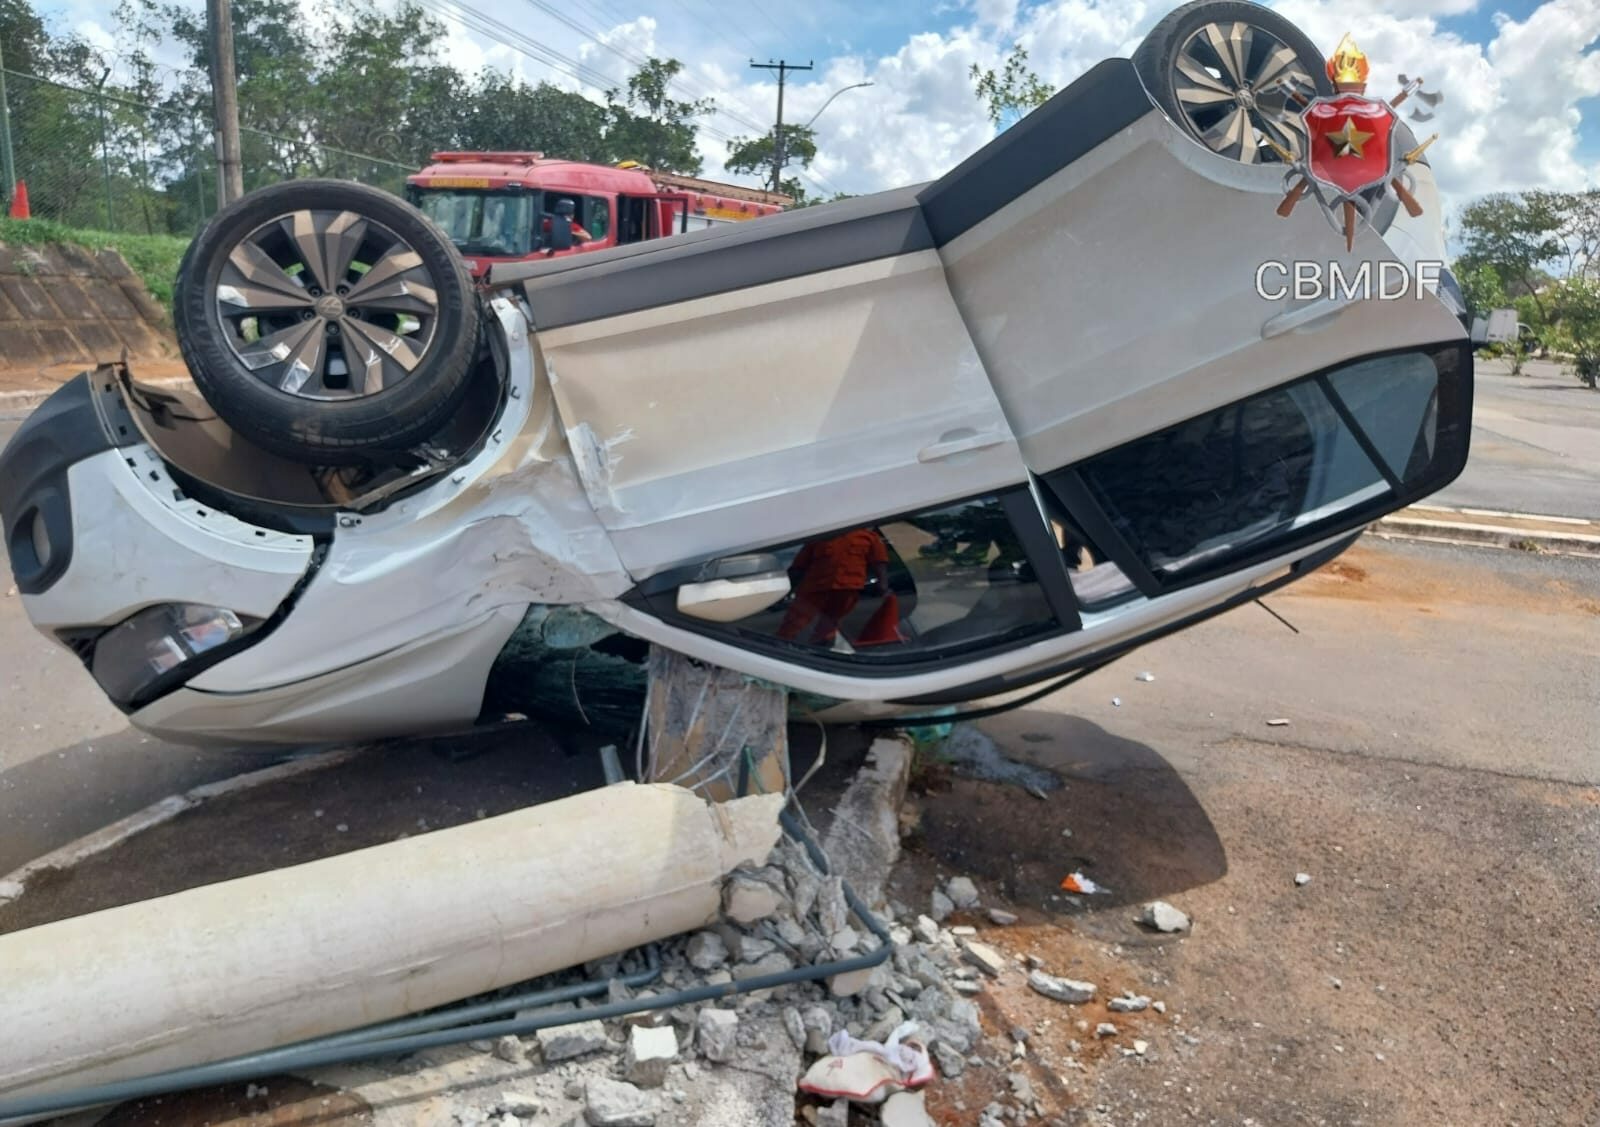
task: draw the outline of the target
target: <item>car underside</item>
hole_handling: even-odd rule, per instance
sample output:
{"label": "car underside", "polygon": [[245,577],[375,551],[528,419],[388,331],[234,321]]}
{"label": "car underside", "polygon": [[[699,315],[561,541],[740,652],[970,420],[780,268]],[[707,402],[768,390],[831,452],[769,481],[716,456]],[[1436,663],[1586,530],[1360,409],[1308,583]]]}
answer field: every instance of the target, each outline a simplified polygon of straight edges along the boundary
{"label": "car underside", "polygon": [[[1370,521],[1442,488],[1465,466],[1470,428],[1473,359],[1448,277],[1393,301],[1350,294],[1277,301],[1258,284],[1263,263],[1420,268],[1444,258],[1439,202],[1424,160],[1408,173],[1420,216],[1389,201],[1345,241],[1312,206],[1276,215],[1286,167],[1216,142],[1157,92],[1148,60],[1106,60],[937,182],[613,250],[497,269],[479,291],[404,204],[340,195],[349,188],[300,182],[249,197],[201,236],[180,288],[178,325],[201,395],[144,387],[120,364],[70,382],[28,420],[0,459],[0,513],[18,589],[36,626],[78,652],[102,688],[140,727],[177,740],[295,742],[417,734],[511,713],[568,711],[623,730],[637,719],[651,644],[791,688],[796,706],[825,719],[933,712],[1096,667],[1133,647],[1260,596],[1337,556]],[[1270,21],[1242,40],[1244,62],[1271,66]],[[348,436],[386,419],[387,440],[364,447]]]}

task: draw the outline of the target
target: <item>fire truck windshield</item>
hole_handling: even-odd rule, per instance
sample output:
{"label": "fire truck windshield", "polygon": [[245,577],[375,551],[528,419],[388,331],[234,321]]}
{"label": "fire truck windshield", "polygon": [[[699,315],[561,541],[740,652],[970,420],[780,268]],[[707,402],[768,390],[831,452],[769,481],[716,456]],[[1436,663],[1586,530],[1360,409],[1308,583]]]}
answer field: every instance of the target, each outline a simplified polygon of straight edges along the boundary
{"label": "fire truck windshield", "polygon": [[540,191],[493,191],[450,189],[430,189],[413,187],[410,192],[413,203],[442,228],[463,254],[514,258],[526,256],[533,252],[535,239],[535,216],[539,214]]}

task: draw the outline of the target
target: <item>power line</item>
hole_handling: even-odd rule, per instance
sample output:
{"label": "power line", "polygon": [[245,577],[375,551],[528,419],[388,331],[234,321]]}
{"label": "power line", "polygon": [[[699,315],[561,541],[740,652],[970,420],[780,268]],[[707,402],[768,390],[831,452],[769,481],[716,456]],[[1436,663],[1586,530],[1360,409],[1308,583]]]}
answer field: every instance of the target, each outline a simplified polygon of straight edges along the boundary
{"label": "power line", "polygon": [[786,80],[788,71],[811,71],[815,63],[799,64],[789,64],[781,58],[777,63],[770,62],[763,64],[751,61],[749,65],[752,69],[765,69],[778,71],[776,122],[773,132],[773,155],[772,190],[776,192],[781,191],[782,172],[785,165],[783,109]]}

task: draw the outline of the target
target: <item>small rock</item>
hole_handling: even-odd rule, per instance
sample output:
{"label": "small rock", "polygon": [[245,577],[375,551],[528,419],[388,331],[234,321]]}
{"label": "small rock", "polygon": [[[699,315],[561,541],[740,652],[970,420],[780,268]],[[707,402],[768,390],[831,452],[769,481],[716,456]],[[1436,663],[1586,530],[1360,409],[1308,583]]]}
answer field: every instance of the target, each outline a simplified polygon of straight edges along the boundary
{"label": "small rock", "polygon": [[723,965],[727,960],[729,954],[726,944],[716,932],[705,931],[697,933],[689,939],[685,949],[686,956],[693,967],[700,970],[713,970]]}
{"label": "small rock", "polygon": [[12,880],[2,880],[0,884],[0,905],[6,904],[20,897],[24,891],[24,887],[20,882]]}
{"label": "small rock", "polygon": [[749,935],[739,935],[737,943],[737,955],[740,962],[752,963],[762,959],[776,950],[776,944],[772,941]]}
{"label": "small rock", "polygon": [[965,876],[956,876],[947,882],[945,890],[946,894],[958,909],[972,909],[977,907],[979,903],[979,893],[973,881]]}
{"label": "small rock", "polygon": [[1030,971],[1027,984],[1035,991],[1047,997],[1067,1003],[1078,1004],[1091,1000],[1096,992],[1096,986],[1091,983],[1056,977],[1037,969]]}
{"label": "small rock", "polygon": [[933,1044],[932,1054],[940,1072],[943,1076],[953,1079],[959,1077],[966,1068],[966,1061],[962,1054],[942,1041]]}
{"label": "small rock", "polygon": [[939,936],[939,928],[937,922],[925,915],[918,915],[912,929],[917,939],[926,944],[934,944],[938,942]]}
{"label": "small rock", "polygon": [[566,1026],[537,1030],[536,1035],[545,1063],[556,1063],[600,1051],[611,1051],[615,1048],[603,1024],[597,1020],[589,1020]]}
{"label": "small rock", "polygon": [[726,881],[723,891],[723,912],[728,919],[740,925],[749,925],[776,913],[785,901],[784,895],[770,883],[753,874],[740,872],[731,875]]}
{"label": "small rock", "polygon": [[849,997],[859,994],[868,987],[874,968],[868,967],[835,975],[828,979],[828,985],[831,996],[838,998]]}
{"label": "small rock", "polygon": [[925,1091],[899,1091],[889,1096],[880,1108],[880,1120],[883,1127],[935,1127],[934,1121],[925,1109]]}
{"label": "small rock", "polygon": [[792,969],[794,965],[793,960],[781,952],[775,951],[753,962],[741,964],[733,968],[732,976],[735,981],[739,981],[781,973]]}
{"label": "small rock", "polygon": [[834,1029],[834,1013],[823,1005],[813,1005],[808,1007],[800,1014],[805,1035],[802,1047],[806,1052],[816,1055],[824,1055],[827,1051],[827,1043]]}
{"label": "small rock", "polygon": [[526,1052],[519,1038],[515,1036],[508,1035],[498,1038],[495,1042],[493,1048],[493,1055],[504,1062],[515,1065],[526,1063]]}
{"label": "small rock", "polygon": [[999,926],[1008,926],[1017,923],[1018,916],[1010,912],[995,908],[990,908],[987,913],[991,922]]}
{"label": "small rock", "polygon": [[859,933],[851,927],[845,927],[833,933],[829,938],[829,944],[835,952],[841,955],[848,954],[856,950],[860,941]]}
{"label": "small rock", "polygon": [[850,1102],[846,1099],[839,1099],[830,1104],[821,1105],[817,1110],[817,1127],[848,1127]]}
{"label": "small rock", "polygon": [[700,1051],[707,1059],[720,1063],[730,1060],[735,1052],[739,1018],[735,1011],[715,1008],[707,1008],[699,1011],[696,1021],[697,1038]]}
{"label": "small rock", "polygon": [[974,980],[960,980],[951,984],[951,988],[961,995],[973,996],[984,992],[981,982]]}
{"label": "small rock", "polygon": [[1141,1056],[1145,1055],[1149,1047],[1147,1041],[1140,1039],[1136,1039],[1133,1043],[1133,1050],[1137,1055]]}
{"label": "small rock", "polygon": [[1121,997],[1111,999],[1108,1004],[1108,1009],[1114,1012],[1125,1013],[1140,1012],[1149,1007],[1151,1000],[1148,996],[1126,994]]}
{"label": "small rock", "polygon": [[930,916],[937,922],[941,922],[945,919],[955,910],[955,906],[950,897],[940,890],[936,889],[931,894],[931,903]]}
{"label": "small rock", "polygon": [[1111,704],[1115,707],[1121,707],[1122,702],[1120,697],[1112,697]]}
{"label": "small rock", "polygon": [[497,1111],[523,1119],[532,1119],[543,1113],[544,1105],[538,1098],[522,1093],[505,1091],[501,1093],[497,1107]]}
{"label": "small rock", "polygon": [[1288,726],[1293,722],[1287,718],[1274,718],[1266,721],[1267,725],[1275,727]]}
{"label": "small rock", "polygon": [[670,1025],[656,1028],[635,1026],[630,1029],[628,1043],[624,1058],[624,1075],[629,1082],[643,1088],[655,1088],[664,1085],[669,1066],[676,1060],[679,1049],[675,1030]]}
{"label": "small rock", "polygon": [[1167,1007],[1164,1001],[1157,1000],[1157,1001],[1152,1002],[1151,1007],[1154,1011],[1160,1014],[1165,1014],[1167,1011]]}
{"label": "small rock", "polygon": [[958,925],[949,929],[951,935],[959,938],[964,937],[971,937],[977,935],[977,928],[969,925]]}
{"label": "small rock", "polygon": [[603,1077],[591,1077],[584,1083],[585,1121],[592,1127],[654,1127],[656,1112],[649,1097],[632,1084]]}
{"label": "small rock", "polygon": [[1155,681],[1155,676],[1149,672],[1141,672],[1136,677],[1136,681],[1147,683]]}
{"label": "small rock", "polygon": [[999,977],[1007,964],[1006,958],[992,947],[976,941],[968,940],[962,943],[964,958],[991,977]]}
{"label": "small rock", "polygon": [[1094,1033],[1097,1038],[1111,1037],[1116,1035],[1118,1031],[1116,1026],[1109,1022],[1101,1022],[1095,1026]]}
{"label": "small rock", "polygon": [[1138,922],[1147,927],[1164,932],[1175,932],[1187,930],[1191,927],[1191,920],[1186,914],[1164,901],[1155,901],[1143,905]]}
{"label": "small rock", "polygon": [[1294,878],[1294,884],[1298,887],[1302,887],[1309,884],[1312,879],[1310,874],[1303,872],[1298,872]]}

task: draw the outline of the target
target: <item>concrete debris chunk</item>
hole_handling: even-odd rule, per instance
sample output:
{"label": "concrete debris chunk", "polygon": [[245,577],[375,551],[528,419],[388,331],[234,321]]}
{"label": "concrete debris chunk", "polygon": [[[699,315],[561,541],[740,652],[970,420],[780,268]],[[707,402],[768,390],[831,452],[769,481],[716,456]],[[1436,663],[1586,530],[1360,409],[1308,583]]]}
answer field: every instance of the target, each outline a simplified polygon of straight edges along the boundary
{"label": "concrete debris chunk", "polygon": [[807,1006],[800,1016],[805,1034],[803,1047],[806,1052],[816,1055],[824,1055],[827,1051],[827,1042],[834,1030],[834,1012],[827,1007],[820,1005]]}
{"label": "concrete debris chunk", "polygon": [[880,1121],[884,1127],[936,1127],[935,1122],[929,1115],[925,1106],[925,1091],[899,1091],[889,1096],[880,1109]]}
{"label": "concrete debris chunk", "polygon": [[829,944],[836,953],[842,956],[854,952],[860,944],[860,935],[855,929],[847,926],[833,933],[829,939]]}
{"label": "concrete debris chunk", "polygon": [[1140,1056],[1144,1056],[1148,1049],[1148,1042],[1141,1039],[1136,1039],[1133,1044],[1133,1049],[1134,1053]]}
{"label": "concrete debris chunk", "polygon": [[1107,1008],[1114,1012],[1124,1013],[1139,1012],[1148,1008],[1152,1002],[1149,996],[1126,994],[1124,996],[1110,999]]}
{"label": "concrete debris chunk", "polygon": [[624,1076],[629,1082],[642,1088],[657,1088],[665,1084],[668,1068],[677,1058],[679,1049],[675,1030],[670,1025],[656,1028],[637,1026],[631,1027],[624,1062]]}
{"label": "concrete debris chunk", "polygon": [[1168,933],[1188,930],[1191,925],[1190,918],[1183,912],[1164,901],[1157,900],[1144,905],[1138,918],[1141,924],[1152,929]]}
{"label": "concrete debris chunk", "polygon": [[1008,964],[1006,958],[991,946],[972,940],[964,940],[962,944],[963,954],[966,960],[991,977],[999,977]]}
{"label": "concrete debris chunk", "polygon": [[706,1007],[699,1012],[696,1019],[696,1029],[700,1051],[707,1059],[720,1063],[729,1061],[735,1053],[739,1018],[736,1011]]}
{"label": "concrete debris chunk", "polygon": [[1167,1011],[1167,1007],[1164,1001],[1157,1000],[1151,1003],[1151,1008],[1156,1012],[1164,1015]]}
{"label": "concrete debris chunk", "polygon": [[12,880],[0,880],[0,906],[19,898],[24,893],[24,887],[22,883]]}
{"label": "concrete debris chunk", "polygon": [[723,893],[723,912],[728,919],[737,924],[748,925],[775,914],[784,903],[785,897],[774,885],[756,874],[745,872],[737,872],[730,875],[725,883]]}
{"label": "concrete debris chunk", "polygon": [[1095,1026],[1094,1033],[1097,1038],[1111,1037],[1116,1035],[1118,1031],[1117,1027],[1113,1024],[1109,1022],[1101,1022]]}
{"label": "concrete debris chunk", "polygon": [[496,1111],[522,1119],[531,1119],[543,1114],[544,1104],[536,1097],[519,1092],[503,1091],[500,1095]]}
{"label": "concrete debris chunk", "polygon": [[526,1062],[526,1052],[519,1038],[515,1036],[507,1035],[499,1038],[494,1042],[493,1055],[504,1062],[511,1064],[522,1064]]}
{"label": "concrete debris chunk", "polygon": [[932,1054],[939,1071],[943,1076],[953,1079],[961,1076],[966,1067],[966,1061],[963,1054],[944,1042],[934,1042],[932,1049]]}
{"label": "concrete debris chunk", "polygon": [[776,950],[778,946],[772,941],[746,934],[738,936],[737,952],[738,958],[741,962],[752,963],[762,959]]}
{"label": "concrete debris chunk", "polygon": [[686,946],[685,953],[691,965],[697,969],[706,971],[718,969],[727,961],[729,953],[726,945],[719,934],[703,930],[690,938]]}
{"label": "concrete debris chunk", "polygon": [[939,926],[933,919],[926,915],[918,915],[912,929],[917,939],[923,943],[931,945],[937,943],[939,939]]}
{"label": "concrete debris chunk", "polygon": [[930,915],[937,922],[942,922],[956,909],[952,899],[939,889],[935,889],[932,893],[930,899],[931,904]]}
{"label": "concrete debris chunk", "polygon": [[1092,983],[1056,977],[1037,969],[1030,971],[1027,984],[1036,992],[1055,1000],[1073,1004],[1079,1004],[1090,1001],[1096,993],[1096,986]]}
{"label": "concrete debris chunk", "polygon": [[566,1026],[539,1030],[536,1034],[544,1060],[548,1063],[556,1063],[601,1051],[610,1051],[615,1048],[603,1024],[597,1020],[589,1020]]}
{"label": "concrete debris chunk", "polygon": [[1304,872],[1300,872],[1295,875],[1294,880],[1295,885],[1302,887],[1309,884],[1312,879],[1310,874]]}
{"label": "concrete debris chunk", "polygon": [[951,879],[946,885],[945,892],[957,909],[972,909],[977,907],[979,903],[979,893],[974,883],[970,878],[963,876],[958,876]]}
{"label": "concrete debris chunk", "polygon": [[849,1121],[849,1101],[845,1099],[839,1099],[830,1104],[823,1104],[817,1111],[817,1127],[848,1127]]}
{"label": "concrete debris chunk", "polygon": [[998,908],[992,908],[988,910],[989,919],[997,926],[1008,926],[1016,923],[1019,917],[1015,914]]}
{"label": "concrete debris chunk", "polygon": [[656,1121],[656,1111],[650,1098],[632,1084],[603,1077],[591,1077],[585,1081],[584,1090],[585,1107],[584,1118],[589,1127],[653,1127]]}

